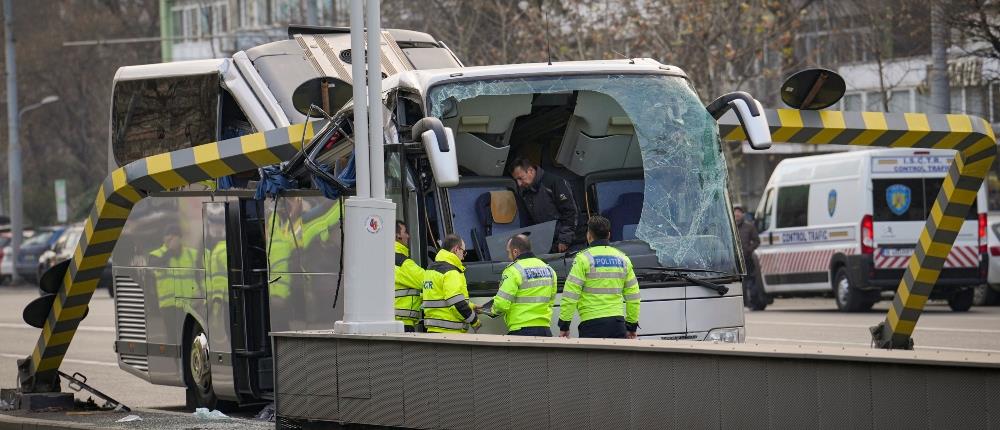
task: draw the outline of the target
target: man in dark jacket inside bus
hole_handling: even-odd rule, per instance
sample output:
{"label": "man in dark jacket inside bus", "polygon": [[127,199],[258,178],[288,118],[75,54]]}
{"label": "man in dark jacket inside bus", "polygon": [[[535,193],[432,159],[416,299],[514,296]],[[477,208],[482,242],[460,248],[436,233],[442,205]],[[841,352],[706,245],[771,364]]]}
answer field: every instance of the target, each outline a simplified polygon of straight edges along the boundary
{"label": "man in dark jacket inside bus", "polygon": [[531,225],[557,220],[551,252],[566,252],[573,243],[576,234],[578,214],[579,210],[574,199],[572,191],[566,181],[554,175],[547,174],[535,163],[525,158],[518,158],[513,162],[511,174],[518,186],[518,195],[527,213]]}

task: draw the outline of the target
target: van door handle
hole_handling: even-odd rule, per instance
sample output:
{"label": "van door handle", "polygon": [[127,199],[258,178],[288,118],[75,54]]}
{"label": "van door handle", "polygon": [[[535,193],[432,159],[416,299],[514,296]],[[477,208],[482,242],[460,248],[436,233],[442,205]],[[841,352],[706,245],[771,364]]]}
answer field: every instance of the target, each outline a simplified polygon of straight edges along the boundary
{"label": "van door handle", "polygon": [[773,232],[768,232],[768,243],[769,245],[773,245]]}

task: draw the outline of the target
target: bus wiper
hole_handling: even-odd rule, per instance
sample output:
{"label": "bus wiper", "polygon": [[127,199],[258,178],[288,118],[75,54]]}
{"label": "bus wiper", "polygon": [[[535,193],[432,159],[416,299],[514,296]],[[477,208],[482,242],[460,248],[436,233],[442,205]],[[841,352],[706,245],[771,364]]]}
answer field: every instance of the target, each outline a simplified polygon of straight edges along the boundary
{"label": "bus wiper", "polygon": [[721,296],[726,295],[729,291],[728,287],[698,278],[691,277],[686,273],[716,273],[726,275],[737,276],[728,272],[705,269],[682,268],[668,267],[646,267],[635,269],[640,270],[646,270],[654,272],[658,272],[653,275],[661,280],[680,280],[714,290]]}

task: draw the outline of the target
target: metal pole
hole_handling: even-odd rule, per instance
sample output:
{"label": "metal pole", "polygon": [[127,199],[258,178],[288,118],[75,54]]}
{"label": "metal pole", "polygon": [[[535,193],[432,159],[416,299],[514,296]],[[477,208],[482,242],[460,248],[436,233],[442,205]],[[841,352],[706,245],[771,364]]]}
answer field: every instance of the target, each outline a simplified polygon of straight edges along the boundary
{"label": "metal pole", "polygon": [[367,0],[367,30],[368,44],[367,57],[369,76],[368,89],[369,121],[370,169],[371,197],[377,199],[385,199],[383,113],[381,95],[382,91],[381,60],[380,0]]}
{"label": "metal pole", "polygon": [[[5,43],[5,63],[7,98],[8,133],[8,155],[10,206],[11,229],[12,237],[11,244],[12,252],[10,258],[17,263],[23,236],[22,213],[22,188],[21,155],[19,140],[19,122],[18,97],[16,71],[16,60],[13,29],[13,10],[11,0],[3,0]],[[19,277],[15,269],[12,274],[12,279],[15,283]]]}
{"label": "metal pole", "polygon": [[[354,84],[355,146],[355,157],[357,176],[357,195],[348,199],[345,204],[343,228],[344,234],[344,318],[334,324],[334,332],[350,334],[378,334],[404,332],[402,322],[394,320],[393,301],[393,242],[395,223],[395,203],[384,198],[382,115],[379,57],[380,33],[378,29],[379,1],[369,2],[369,50],[367,58],[363,49],[362,16],[364,4],[362,0],[351,0],[352,71]],[[369,86],[370,92],[365,91],[365,62],[368,66]],[[374,184],[380,184],[374,199],[370,193]],[[363,109],[366,105],[370,107],[371,123]]]}
{"label": "metal pole", "polygon": [[350,15],[351,41],[351,55],[353,90],[354,138],[356,173],[356,196],[360,198],[371,198],[370,183],[369,146],[368,137],[368,118],[366,110],[366,92],[365,59],[363,18],[364,0],[352,0]]}
{"label": "metal pole", "polygon": [[929,72],[930,100],[930,113],[945,114],[951,113],[950,98],[950,82],[948,74],[947,51],[948,45],[947,30],[942,1],[934,1],[931,5],[931,42],[932,64]]}

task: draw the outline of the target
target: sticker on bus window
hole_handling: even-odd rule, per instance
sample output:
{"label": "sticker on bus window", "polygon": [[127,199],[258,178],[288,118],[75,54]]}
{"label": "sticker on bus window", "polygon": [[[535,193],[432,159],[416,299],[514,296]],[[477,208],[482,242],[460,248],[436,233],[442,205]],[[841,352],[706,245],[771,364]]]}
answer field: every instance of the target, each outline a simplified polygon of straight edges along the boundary
{"label": "sticker on bus window", "polygon": [[897,216],[900,216],[907,212],[911,203],[911,189],[905,185],[899,184],[893,184],[886,189],[886,198],[890,211]]}

